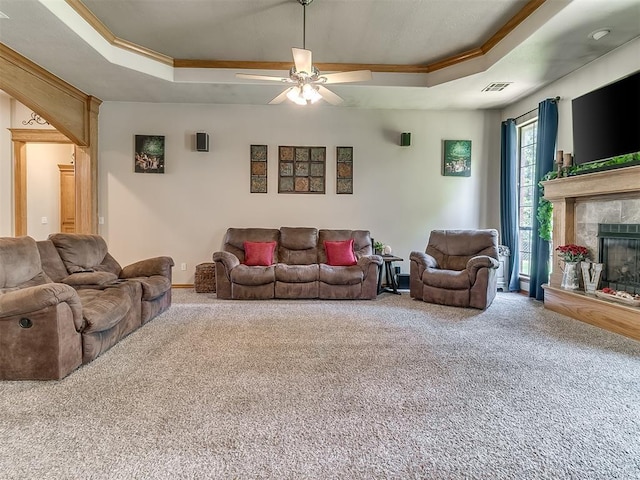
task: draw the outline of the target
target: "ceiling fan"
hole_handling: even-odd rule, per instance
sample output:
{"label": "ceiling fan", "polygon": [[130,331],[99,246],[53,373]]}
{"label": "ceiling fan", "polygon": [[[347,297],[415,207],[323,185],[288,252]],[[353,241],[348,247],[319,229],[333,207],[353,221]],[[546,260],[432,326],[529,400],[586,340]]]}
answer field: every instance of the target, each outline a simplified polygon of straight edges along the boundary
{"label": "ceiling fan", "polygon": [[312,64],[312,52],[306,49],[306,7],[314,0],[297,0],[303,7],[303,48],[292,48],[294,66],[290,69],[288,77],[283,77],[237,73],[235,77],[246,79],[275,81],[292,85],[268,103],[271,104],[278,104],[288,99],[299,105],[313,104],[322,99],[333,105],[338,105],[343,102],[342,98],[323,85],[330,84],[369,81],[372,77],[371,71],[365,70],[321,74],[317,68]]}

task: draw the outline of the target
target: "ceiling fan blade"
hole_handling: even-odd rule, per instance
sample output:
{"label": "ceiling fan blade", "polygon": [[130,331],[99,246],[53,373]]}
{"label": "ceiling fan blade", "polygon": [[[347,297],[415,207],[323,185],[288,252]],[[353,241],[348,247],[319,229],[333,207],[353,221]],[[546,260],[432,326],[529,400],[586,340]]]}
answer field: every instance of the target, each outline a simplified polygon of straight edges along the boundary
{"label": "ceiling fan blade", "polygon": [[305,72],[310,76],[312,72],[312,52],[309,50],[296,48],[292,48],[293,56],[296,70],[298,73]]}
{"label": "ceiling fan blade", "polygon": [[322,96],[324,100],[333,105],[337,105],[341,104],[344,100],[339,96],[328,89],[321,85],[318,87],[318,91]]}
{"label": "ceiling fan blade", "polygon": [[325,74],[320,75],[320,79],[325,78],[326,80],[324,83],[328,84],[343,83],[365,81],[370,81],[372,78],[372,74],[370,70],[361,70],[357,71],[340,72]]}
{"label": "ceiling fan blade", "polygon": [[296,87],[290,87],[277,96],[268,103],[271,104],[279,104],[286,100],[287,98],[287,94],[291,89]]}
{"label": "ceiling fan blade", "polygon": [[255,80],[266,80],[270,81],[289,82],[291,79],[281,77],[262,75],[247,74],[241,73],[236,73],[236,78],[248,79]]}

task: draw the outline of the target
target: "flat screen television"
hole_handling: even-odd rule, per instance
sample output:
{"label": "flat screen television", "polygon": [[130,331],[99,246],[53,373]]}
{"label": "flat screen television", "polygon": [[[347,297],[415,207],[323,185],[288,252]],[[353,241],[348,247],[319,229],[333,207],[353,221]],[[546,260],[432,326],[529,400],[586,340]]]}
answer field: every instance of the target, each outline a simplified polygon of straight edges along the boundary
{"label": "flat screen television", "polygon": [[640,151],[640,70],[615,82],[576,98],[572,102],[573,130],[573,152],[575,164],[581,164],[610,158]]}

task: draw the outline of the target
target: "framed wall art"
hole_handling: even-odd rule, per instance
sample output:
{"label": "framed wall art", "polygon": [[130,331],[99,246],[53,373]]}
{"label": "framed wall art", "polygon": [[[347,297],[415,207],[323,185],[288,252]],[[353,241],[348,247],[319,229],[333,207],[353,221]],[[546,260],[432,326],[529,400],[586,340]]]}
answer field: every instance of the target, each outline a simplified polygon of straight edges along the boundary
{"label": "framed wall art", "polygon": [[326,147],[310,146],[279,146],[278,163],[278,193],[290,193],[325,194],[326,157]]}
{"label": "framed wall art", "polygon": [[471,173],[471,140],[444,140],[443,153],[442,175],[449,176],[470,177]]}
{"label": "framed wall art", "polygon": [[268,150],[267,145],[250,145],[250,193],[267,193],[267,159]]}
{"label": "framed wall art", "polygon": [[135,146],[134,173],[158,173],[163,174],[165,169],[165,137],[158,135],[135,135]]}
{"label": "framed wall art", "polygon": [[336,194],[353,194],[353,147],[340,147],[336,147]]}

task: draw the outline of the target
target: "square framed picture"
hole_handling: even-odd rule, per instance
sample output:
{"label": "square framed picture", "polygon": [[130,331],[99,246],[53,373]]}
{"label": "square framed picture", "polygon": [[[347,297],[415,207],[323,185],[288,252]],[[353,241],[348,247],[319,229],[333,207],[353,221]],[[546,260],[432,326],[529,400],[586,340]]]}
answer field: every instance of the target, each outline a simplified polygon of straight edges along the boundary
{"label": "square framed picture", "polygon": [[442,176],[449,176],[470,177],[471,173],[471,140],[444,140],[443,153]]}
{"label": "square framed picture", "polygon": [[278,181],[278,193],[325,194],[326,156],[326,147],[310,146],[279,146]]}
{"label": "square framed picture", "polygon": [[165,169],[165,137],[160,135],[135,135],[135,146],[134,173],[156,173],[163,174]]}

